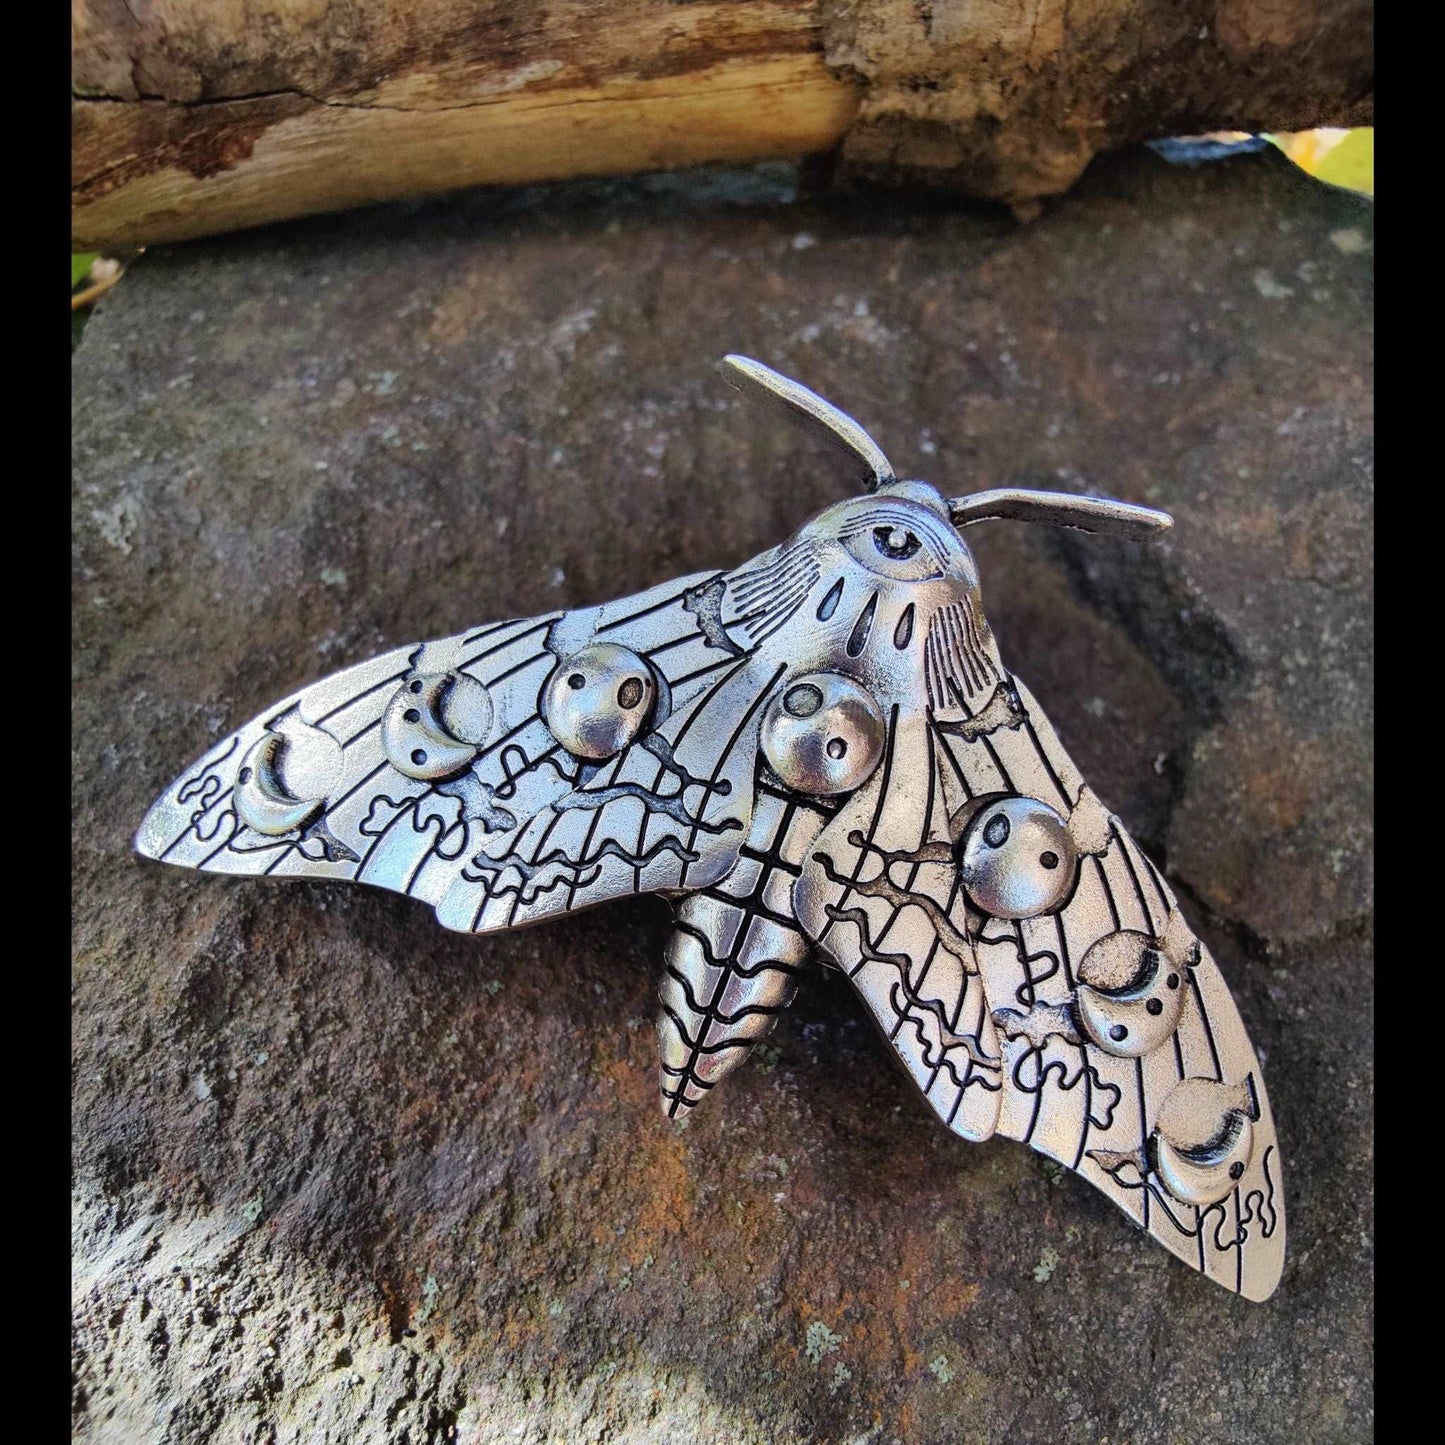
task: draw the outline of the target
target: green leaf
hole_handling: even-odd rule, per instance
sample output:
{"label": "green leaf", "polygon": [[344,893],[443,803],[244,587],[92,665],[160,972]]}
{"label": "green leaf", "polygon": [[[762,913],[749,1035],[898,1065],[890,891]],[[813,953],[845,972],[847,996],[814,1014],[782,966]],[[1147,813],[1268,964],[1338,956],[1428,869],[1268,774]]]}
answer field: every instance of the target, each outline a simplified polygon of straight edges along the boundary
{"label": "green leaf", "polygon": [[1373,197],[1373,127],[1347,130],[1326,128],[1292,133],[1268,134],[1264,137],[1279,148],[1293,162],[1317,180]]}
{"label": "green leaf", "polygon": [[98,257],[98,253],[72,253],[72,287],[73,291],[85,281],[92,265]]}
{"label": "green leaf", "polygon": [[1373,171],[1373,128],[1352,129],[1334,146],[1325,153],[1314,170],[1315,176],[1322,181],[1369,195],[1374,196]]}

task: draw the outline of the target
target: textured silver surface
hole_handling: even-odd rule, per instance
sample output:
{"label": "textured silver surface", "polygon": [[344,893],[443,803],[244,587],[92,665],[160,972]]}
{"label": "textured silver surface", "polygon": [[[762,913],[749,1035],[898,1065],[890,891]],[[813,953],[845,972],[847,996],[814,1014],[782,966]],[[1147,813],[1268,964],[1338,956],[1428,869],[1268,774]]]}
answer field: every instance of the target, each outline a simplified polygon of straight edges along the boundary
{"label": "textured silver surface", "polygon": [[[357,879],[428,901],[447,928],[480,932],[513,928],[638,891],[680,897],[662,988],[659,1030],[662,1104],[674,1116],[694,1106],[770,1029],[814,943],[846,974],[931,1108],[961,1136],[1018,1138],[1083,1175],[1182,1260],[1232,1290],[1263,1300],[1279,1282],[1285,1234],[1278,1148],[1259,1064],[1215,964],[1191,932],[1163,878],[1080,777],[1030,693],[1003,665],[981,606],[977,570],[957,528],[995,515],[1133,533],[1167,525],[1167,516],[1119,503],[1047,493],[995,493],[976,510],[920,481],[898,481],[857,422],[759,363],[729,358],[752,387],[794,406],[868,463],[878,491],[828,508],[781,545],[731,571],[697,574],[612,603],[505,622],[391,652],[299,691],[224,740],[187,770],[152,807],[135,840],[141,853],[179,865],[234,874]],[[1027,849],[1001,847],[986,886],[965,887],[968,826],[1003,806]],[[798,741],[763,729],[815,715],[837,724],[815,739],[867,765],[819,778],[820,759]]]}
{"label": "textured silver surface", "polygon": [[547,683],[540,708],[552,736],[573,756],[595,762],[606,761],[623,751],[652,720],[658,693],[657,682],[646,662],[634,651],[615,643],[594,642],[562,660]]}

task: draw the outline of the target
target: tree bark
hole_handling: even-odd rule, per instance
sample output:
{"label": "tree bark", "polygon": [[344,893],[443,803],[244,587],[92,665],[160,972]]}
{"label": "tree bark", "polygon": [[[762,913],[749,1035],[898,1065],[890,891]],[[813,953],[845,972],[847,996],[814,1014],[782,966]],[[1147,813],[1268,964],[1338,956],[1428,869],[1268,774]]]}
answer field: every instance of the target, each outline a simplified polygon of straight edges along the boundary
{"label": "tree bark", "polygon": [[658,0],[414,0],[406,5],[280,0],[76,0],[73,16],[73,230],[77,246],[114,247],[180,239],[326,210],[465,186],[834,153],[838,177],[930,185],[1025,207],[1067,188],[1099,150],[1147,138],[1212,129],[1282,130],[1369,122],[1373,110],[1370,0],[1042,0],[705,0],[681,4]]}

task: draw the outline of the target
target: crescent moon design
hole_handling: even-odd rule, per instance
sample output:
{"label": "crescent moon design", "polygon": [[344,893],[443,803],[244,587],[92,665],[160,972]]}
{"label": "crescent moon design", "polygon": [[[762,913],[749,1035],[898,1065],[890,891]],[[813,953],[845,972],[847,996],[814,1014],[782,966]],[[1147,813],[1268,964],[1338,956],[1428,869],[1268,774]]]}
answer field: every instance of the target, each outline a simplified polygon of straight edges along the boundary
{"label": "crescent moon design", "polygon": [[287,790],[279,771],[288,740],[281,733],[267,733],[247,753],[240,768],[233,794],[236,811],[242,822],[257,832],[270,836],[280,836],[304,826],[323,808],[324,798],[300,799]]}
{"label": "crescent moon design", "polygon": [[476,757],[492,726],[493,706],[486,687],[466,674],[450,672],[418,675],[406,681],[388,704],[382,723],[382,746],[390,764],[409,778],[428,781],[451,776],[470,764]]}
{"label": "crescent moon design", "polygon": [[1184,970],[1167,957],[1159,943],[1141,932],[1123,931],[1101,938],[1086,953],[1080,965],[1075,1001],[1076,1019],[1095,1044],[1112,1055],[1128,1058],[1143,1057],[1166,1041],[1178,1026],[1186,993]]}
{"label": "crescent moon design", "polygon": [[1173,1196],[1183,1203],[1204,1208],[1226,1197],[1245,1172],[1253,1153],[1255,1136],[1252,1094],[1247,1080],[1235,1085],[1192,1077],[1177,1084],[1162,1106],[1150,1144],[1154,1172]]}

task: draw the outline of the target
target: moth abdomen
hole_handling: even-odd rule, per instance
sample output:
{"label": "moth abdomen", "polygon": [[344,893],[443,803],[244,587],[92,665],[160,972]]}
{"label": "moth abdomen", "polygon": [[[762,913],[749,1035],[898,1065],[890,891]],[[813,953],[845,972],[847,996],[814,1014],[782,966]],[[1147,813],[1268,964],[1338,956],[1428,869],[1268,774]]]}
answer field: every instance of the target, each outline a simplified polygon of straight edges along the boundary
{"label": "moth abdomen", "polygon": [[708,1090],[744,1061],[754,1045],[773,1029],[778,1014],[790,1004],[812,945],[792,917],[792,889],[807,851],[833,813],[827,803],[786,794],[760,778],[752,824],[734,870],[716,886],[687,896],[676,907],[676,927],[667,945],[658,1019],[661,1103],[670,1117],[680,1117],[702,1100]]}

